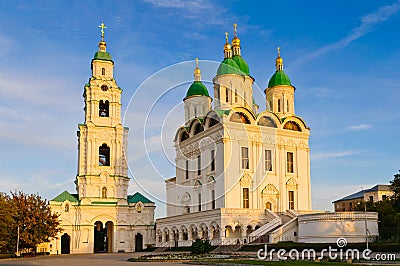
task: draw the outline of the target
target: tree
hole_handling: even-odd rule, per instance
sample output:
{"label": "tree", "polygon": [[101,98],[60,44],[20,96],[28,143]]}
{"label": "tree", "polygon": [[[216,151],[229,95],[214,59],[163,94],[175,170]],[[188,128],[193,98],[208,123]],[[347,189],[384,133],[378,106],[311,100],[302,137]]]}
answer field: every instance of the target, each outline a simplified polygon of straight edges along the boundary
{"label": "tree", "polygon": [[400,212],[400,173],[394,175],[394,179],[391,181],[390,182],[390,188],[394,193],[392,197],[393,203],[393,207],[398,211],[396,212]]}
{"label": "tree", "polygon": [[58,214],[52,214],[47,201],[43,199],[38,194],[32,194],[28,195],[21,192],[14,192],[12,195],[12,204],[18,214],[14,219],[17,226],[19,226],[20,242],[20,248],[32,248],[41,243],[49,240],[49,238],[56,236],[58,232],[62,232],[59,226]]}
{"label": "tree", "polygon": [[15,210],[11,207],[11,199],[8,195],[4,193],[0,193],[0,253],[11,253],[15,250],[16,240],[16,234],[14,237],[14,233],[12,229],[16,227],[14,218],[16,214]]}
{"label": "tree", "polygon": [[192,254],[200,255],[201,254],[205,254],[209,253],[213,249],[209,240],[202,240],[197,238],[192,244],[191,249]]}
{"label": "tree", "polygon": [[25,194],[22,192],[12,192],[10,197],[4,193],[0,195],[0,252],[8,253],[16,251],[16,246],[18,231],[19,227],[19,249],[29,248],[33,248],[41,243],[49,240],[49,238],[54,237],[61,231],[57,214],[52,214],[49,206],[47,200],[42,199],[38,194]]}

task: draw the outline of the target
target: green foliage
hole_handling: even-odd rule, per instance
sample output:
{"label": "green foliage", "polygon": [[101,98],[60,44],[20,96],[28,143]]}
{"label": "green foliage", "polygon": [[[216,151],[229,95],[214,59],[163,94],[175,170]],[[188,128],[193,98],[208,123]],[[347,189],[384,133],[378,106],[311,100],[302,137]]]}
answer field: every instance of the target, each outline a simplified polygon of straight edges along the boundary
{"label": "green foliage", "polygon": [[58,215],[52,213],[47,201],[43,199],[37,194],[25,194],[22,192],[12,192],[11,196],[4,194],[0,194],[0,235],[2,236],[0,242],[0,252],[15,252],[16,248],[18,229],[19,227],[19,249],[32,248],[52,237],[56,236],[59,231],[60,233]]}
{"label": "green foliage", "polygon": [[393,242],[397,243],[400,242],[400,174],[396,174],[391,182],[390,188],[394,193],[392,197],[387,199],[382,200],[377,202],[360,202],[360,204],[354,207],[354,211],[364,211],[366,205],[366,210],[373,212],[378,212],[379,225],[379,240],[386,242]]}
{"label": "green foliage", "polygon": [[196,239],[195,242],[192,243],[191,250],[192,254],[196,254],[200,255],[201,254],[205,254],[209,253],[213,249],[209,240],[206,240]]}
{"label": "green foliage", "polygon": [[390,187],[391,189],[394,193],[392,197],[393,203],[393,207],[397,210],[395,211],[400,212],[400,173],[394,175],[394,179],[389,183],[391,184]]}

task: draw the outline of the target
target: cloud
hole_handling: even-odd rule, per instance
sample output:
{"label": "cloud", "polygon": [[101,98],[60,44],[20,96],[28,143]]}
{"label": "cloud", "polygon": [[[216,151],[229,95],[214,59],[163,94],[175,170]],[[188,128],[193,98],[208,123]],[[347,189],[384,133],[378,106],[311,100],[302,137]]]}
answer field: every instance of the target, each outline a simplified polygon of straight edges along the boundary
{"label": "cloud", "polygon": [[188,11],[195,12],[200,10],[204,10],[211,9],[212,6],[210,2],[201,0],[193,0],[189,1],[177,0],[169,0],[165,1],[157,0],[145,0],[143,1],[152,4],[153,6],[165,8],[170,8],[183,9]]}
{"label": "cloud", "polygon": [[[184,18],[194,19],[194,20],[198,19],[198,25],[223,25],[227,20],[223,18],[229,18],[233,16],[227,15],[226,12],[228,11],[223,7],[211,2],[206,0],[193,0],[189,1],[179,0],[169,0],[165,1],[159,0],[142,0],[145,2],[157,8],[171,9],[179,12],[179,15]],[[225,15],[223,16],[220,14],[225,14]],[[203,19],[206,17],[208,19]]]}
{"label": "cloud", "polygon": [[354,132],[359,131],[366,130],[371,128],[374,126],[371,124],[358,124],[360,125],[356,125],[347,127],[349,130]]}
{"label": "cloud", "polygon": [[292,64],[292,65],[307,61],[335,49],[343,48],[352,42],[356,40],[370,32],[377,26],[385,21],[389,19],[400,10],[400,0],[392,4],[388,5],[382,6],[375,11],[360,18],[361,24],[357,27],[352,29],[348,35],[336,42],[327,45],[313,52],[302,57]]}
{"label": "cloud", "polygon": [[328,152],[316,152],[311,154],[312,160],[313,161],[330,159],[347,157],[350,156],[356,155],[362,153],[359,151],[353,151],[349,150],[351,151],[346,151]]}

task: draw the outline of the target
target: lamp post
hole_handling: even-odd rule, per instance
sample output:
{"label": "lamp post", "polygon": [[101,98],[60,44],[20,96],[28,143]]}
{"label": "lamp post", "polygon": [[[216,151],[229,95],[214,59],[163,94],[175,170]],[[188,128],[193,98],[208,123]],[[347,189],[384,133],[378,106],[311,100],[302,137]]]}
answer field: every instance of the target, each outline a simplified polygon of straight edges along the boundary
{"label": "lamp post", "polygon": [[368,234],[367,219],[367,213],[366,215],[367,210],[366,206],[366,202],[364,202],[364,208],[365,224],[365,228],[366,244],[366,248],[368,249]]}
{"label": "lamp post", "polygon": [[19,256],[19,224],[17,227],[17,239],[16,254],[18,258]]}

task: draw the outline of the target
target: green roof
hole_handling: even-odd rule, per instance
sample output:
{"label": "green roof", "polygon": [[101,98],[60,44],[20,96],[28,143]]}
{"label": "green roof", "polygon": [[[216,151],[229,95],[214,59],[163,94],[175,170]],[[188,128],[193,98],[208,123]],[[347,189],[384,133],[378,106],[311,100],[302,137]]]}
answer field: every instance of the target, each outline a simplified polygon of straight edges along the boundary
{"label": "green roof", "polygon": [[63,202],[67,200],[71,202],[78,202],[78,198],[79,198],[78,194],[71,194],[67,191],[65,191],[53,199],[51,200],[54,201],[59,202]]}
{"label": "green roof", "polygon": [[187,92],[186,97],[195,96],[209,96],[208,90],[207,89],[204,84],[200,81],[194,81],[192,85],[189,88]]}
{"label": "green roof", "polygon": [[246,62],[240,55],[236,55],[231,58],[236,62],[236,63],[238,66],[240,71],[245,74],[248,75],[250,75],[248,64]]}
{"label": "green roof", "polygon": [[239,67],[235,61],[231,58],[225,58],[221,63],[218,68],[217,73],[217,77],[218,75],[229,74],[235,74],[242,75],[243,73],[241,72]]}
{"label": "green roof", "polygon": [[140,201],[140,202],[145,203],[154,203],[147,198],[138,192],[137,192],[133,195],[128,195],[127,198],[128,203],[136,203]]}
{"label": "green roof", "polygon": [[270,79],[268,84],[268,88],[280,85],[286,85],[291,86],[291,82],[288,76],[281,70],[279,70],[274,73]]}
{"label": "green roof", "polygon": [[217,114],[217,115],[221,117],[223,115],[229,115],[229,114],[231,110],[230,109],[228,110],[224,110],[218,109],[220,110],[214,110]]}
{"label": "green roof", "polygon": [[111,55],[107,52],[98,51],[94,54],[94,58],[92,59],[102,60],[109,61],[113,61]]}

